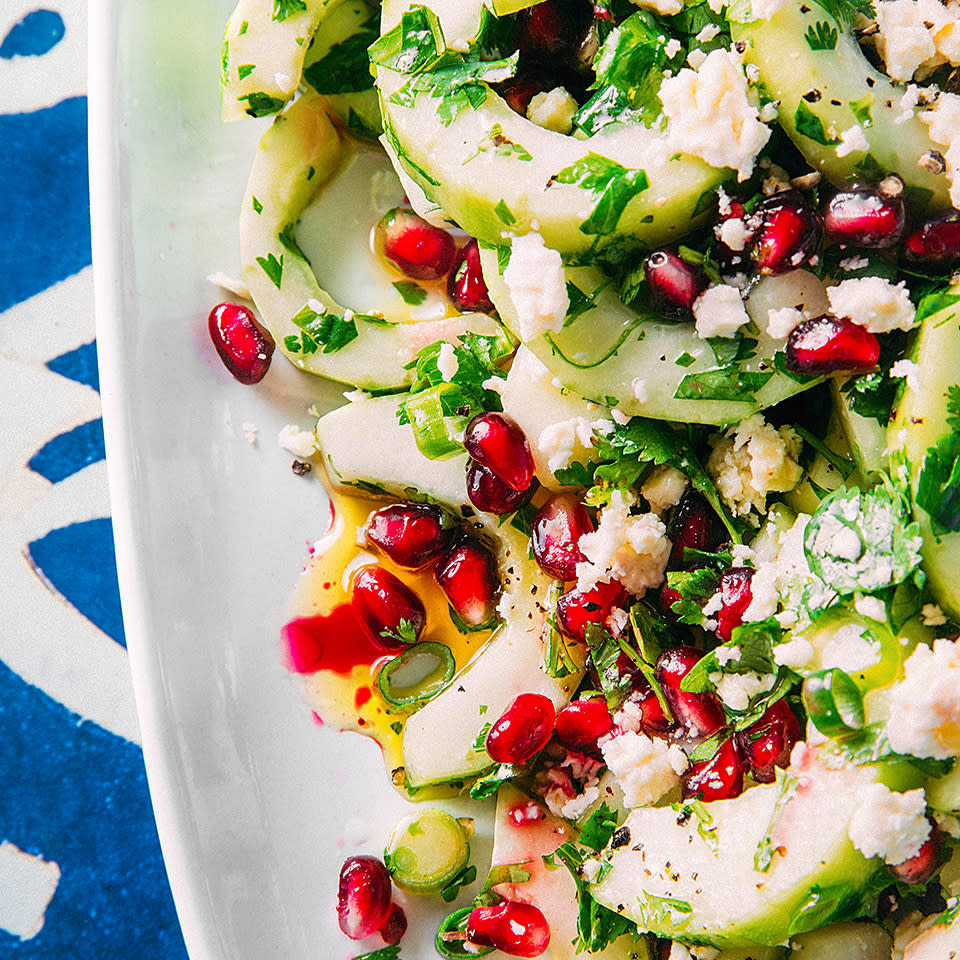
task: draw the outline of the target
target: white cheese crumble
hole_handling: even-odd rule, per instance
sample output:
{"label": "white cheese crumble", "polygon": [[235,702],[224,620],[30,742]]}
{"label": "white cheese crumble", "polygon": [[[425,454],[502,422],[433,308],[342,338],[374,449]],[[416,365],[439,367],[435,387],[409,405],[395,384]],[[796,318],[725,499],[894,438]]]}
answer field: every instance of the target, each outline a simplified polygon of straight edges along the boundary
{"label": "white cheese crumble", "polygon": [[899,864],[915,856],[929,836],[930,826],[926,818],[926,800],[923,788],[900,793],[893,792],[881,783],[871,783],[858,789],[858,806],[853,815],[848,830],[849,837],[856,848],[866,857],[879,857],[891,865]]}
{"label": "white cheese crumble", "polygon": [[768,20],[782,9],[788,0],[751,0],[751,15],[753,19]]}
{"label": "white cheese crumble", "polygon": [[919,113],[921,120],[928,125],[931,140],[945,147],[943,157],[946,164],[946,172],[951,184],[950,195],[953,206],[960,206],[960,135],[960,96],[950,93],[941,93],[932,107]]}
{"label": "white cheese crumble", "polygon": [[714,235],[731,250],[739,252],[744,250],[751,236],[751,231],[747,224],[742,218],[734,217],[729,217],[714,227]]}
{"label": "white cheese crumble", "polygon": [[573,120],[579,108],[577,101],[563,86],[533,95],[526,110],[527,119],[539,126],[563,134],[568,134],[573,126]]}
{"label": "white cheese crumble", "polygon": [[503,279],[509,291],[516,313],[516,333],[524,343],[548,331],[557,332],[562,328],[569,302],[561,256],[558,251],[548,248],[539,233],[531,232],[513,239],[510,260],[503,273]]}
{"label": "white cheese crumble", "polygon": [[707,43],[716,38],[721,33],[721,29],[719,25],[711,22],[704,26],[694,39],[699,43]]}
{"label": "white cheese crumble", "polygon": [[672,546],[666,535],[666,528],[661,519],[652,513],[630,514],[631,504],[618,489],[611,496],[610,502],[600,511],[597,529],[580,537],[577,545],[586,560],[577,564],[578,589],[585,592],[601,581],[617,580],[633,595],[642,597],[647,589],[660,586]]}
{"label": "white cheese crumble", "polygon": [[718,49],[709,53],[697,69],[683,68],[675,76],[662,81],[659,94],[665,116],[670,120],[667,133],[672,149],[696,156],[717,167],[730,167],[737,170],[739,181],[747,179],[754,169],[756,156],[769,139],[770,129],[760,121],[757,108],[748,95],[747,81],[740,59],[728,50]]}
{"label": "white cheese crumble", "polygon": [[767,320],[767,332],[770,337],[777,340],[786,340],[797,326],[805,320],[804,314],[796,308],[788,306],[778,309],[774,308],[768,309]]}
{"label": "white cheese crumble", "polygon": [[730,284],[718,284],[710,287],[697,298],[692,307],[697,335],[703,339],[714,337],[731,338],[735,336],[739,328],[750,321],[739,290]]}
{"label": "white cheese crumble", "polygon": [[842,280],[839,284],[826,288],[833,315],[842,318],[846,318],[864,327],[872,333],[885,333],[894,330],[909,330],[915,325],[915,311],[904,282],[894,285],[884,278],[872,276]]}
{"label": "white cheese crumble", "polygon": [[679,785],[680,779],[671,761],[670,749],[666,741],[660,739],[654,740],[642,733],[627,731],[601,739],[600,744],[604,760],[623,792],[625,806],[632,808],[651,804]]}
{"label": "white cheese crumble", "polygon": [[242,426],[242,430],[244,438],[251,446],[257,445],[259,427],[254,423],[250,422],[243,422]]}
{"label": "white cheese crumble", "polygon": [[448,342],[443,342],[437,356],[437,367],[438,371],[445,381],[451,381],[459,368],[459,363],[453,345]]}
{"label": "white cheese crumble", "polygon": [[932,37],[924,24],[924,14],[919,0],[880,0],[876,4],[876,15],[880,33],[879,48],[885,64],[887,73],[894,79],[903,81],[910,80],[921,65],[936,54],[936,46]]}
{"label": "white cheese crumble", "polygon": [[960,645],[947,639],[936,639],[932,647],[920,644],[906,661],[904,679],[892,686],[889,695],[890,714],[885,727],[891,747],[895,752],[920,757],[946,759],[960,753],[960,699],[956,696],[960,685]]}
{"label": "white cheese crumble", "polygon": [[797,460],[801,446],[801,440],[794,430],[786,425],[777,429],[765,422],[762,414],[756,414],[728,430],[718,439],[713,440],[714,445],[706,464],[706,469],[716,484],[723,500],[735,516],[747,515],[753,509],[762,512],[768,492],[788,492],[800,481],[803,471]]}
{"label": "white cheese crumble", "polygon": [[648,399],[648,391],[645,380],[641,378],[634,378],[631,383],[631,388],[635,399],[641,403],[645,403]]}
{"label": "white cheese crumble", "polygon": [[287,424],[279,431],[277,439],[279,446],[300,459],[306,459],[313,455],[316,451],[314,435],[312,431],[303,430],[295,424]]}
{"label": "white cheese crumble", "polygon": [[856,152],[867,152],[870,148],[870,144],[861,126],[856,124],[840,132],[840,142],[836,148],[836,153],[837,157],[843,157]]}
{"label": "white cheese crumble", "polygon": [[921,609],[921,613],[924,625],[929,626],[941,626],[947,624],[947,619],[943,611],[938,605],[931,603],[926,603]]}
{"label": "white cheese crumble", "polygon": [[610,421],[605,419],[592,420],[579,416],[551,424],[542,430],[536,442],[537,449],[547,460],[548,469],[554,473],[568,466],[572,459],[592,451],[594,431],[609,433],[612,428]]}
{"label": "white cheese crumble", "polygon": [[857,594],[854,599],[854,607],[857,613],[865,617],[882,622],[886,622],[887,611],[885,602],[876,596]]}
{"label": "white cheese crumble", "polygon": [[919,395],[921,387],[920,380],[920,367],[916,362],[906,358],[902,358],[894,363],[890,368],[889,375],[894,378],[904,378],[908,389]]}
{"label": "white cheese crumble", "polygon": [[714,683],[717,694],[730,709],[737,711],[743,711],[747,709],[752,698],[759,694],[769,691],[773,686],[776,679],[774,675],[770,674],[762,675],[752,671],[742,673],[710,674],[710,680]]}
{"label": "white cheese crumble", "polygon": [[[721,667],[731,662],[736,662],[740,660],[742,655],[742,648],[736,645],[732,646],[721,646],[716,648],[715,653],[717,662]],[[721,596],[721,604],[722,602],[722,594]]]}
{"label": "white cheese crumble", "polygon": [[680,471],[673,467],[666,465],[662,465],[655,468],[648,479],[641,485],[641,493],[648,503],[652,512],[661,515],[679,502],[688,484],[686,476]]}
{"label": "white cheese crumble", "polygon": [[815,651],[811,642],[803,637],[797,637],[774,647],[773,656],[775,664],[797,670],[804,668],[814,657]]}
{"label": "white cheese crumble", "polygon": [[825,644],[821,653],[821,669],[840,669],[849,674],[858,673],[880,662],[882,652],[880,642],[866,634],[863,628],[853,624],[845,624],[837,629],[829,641]]}

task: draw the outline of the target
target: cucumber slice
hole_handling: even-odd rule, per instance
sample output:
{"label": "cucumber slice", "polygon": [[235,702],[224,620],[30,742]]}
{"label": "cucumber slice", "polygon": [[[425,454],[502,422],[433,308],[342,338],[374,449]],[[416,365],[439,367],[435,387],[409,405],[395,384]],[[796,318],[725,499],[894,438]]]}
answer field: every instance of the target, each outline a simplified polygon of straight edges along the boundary
{"label": "cucumber slice", "polygon": [[[930,150],[943,148],[930,141],[928,127],[916,116],[903,117],[903,90],[867,62],[851,29],[828,12],[825,5],[812,0],[808,3],[786,3],[771,17],[746,23],[731,22],[732,37],[747,44],[745,59],[759,67],[761,82],[769,96],[779,102],[779,123],[811,165],[835,185],[844,186],[855,180],[872,180],[894,171],[904,179],[911,204],[920,213],[950,208],[949,181],[945,174],[936,174],[917,162]],[[854,126],[862,126],[870,151],[856,150],[845,155],[840,148],[840,134]]]}
{"label": "cucumber slice", "polygon": [[339,0],[301,0],[297,3],[278,0],[239,0],[226,26],[221,57],[221,107],[223,119],[228,121],[277,113],[297,91],[309,42],[322,16],[337,6]]}
{"label": "cucumber slice", "polygon": [[336,173],[351,149],[330,122],[322,96],[307,92],[278,117],[261,138],[245,194],[240,225],[243,277],[267,327],[289,360],[307,372],[370,389],[397,388],[409,384],[413,374],[406,366],[420,348],[439,339],[454,341],[466,331],[502,338],[505,352],[508,344],[499,323],[482,314],[463,314],[430,321],[410,322],[409,310],[398,323],[378,315],[367,315],[344,308],[319,284],[312,267],[294,239],[293,230],[308,204]]}
{"label": "cucumber slice", "polygon": [[[472,235],[490,243],[501,243],[505,232],[520,234],[537,229],[550,247],[565,253],[582,253],[624,237],[651,245],[678,238],[696,226],[712,199],[712,189],[730,177],[730,170],[713,168],[699,159],[668,149],[663,131],[635,123],[613,122],[584,140],[541,128],[516,113],[488,85],[471,85],[468,105],[459,110],[438,110],[438,100],[428,92],[419,92],[408,106],[406,95],[397,93],[411,77],[377,64],[376,71],[387,147],[406,175],[415,182],[427,198]],[[438,18],[447,50],[458,51],[476,42],[489,11],[482,0],[431,0],[429,6]],[[611,192],[598,184],[616,183],[626,189],[632,177],[635,183],[616,222],[596,228],[594,213],[613,199]],[[412,5],[410,0],[387,0],[383,5],[383,31],[390,31]],[[590,165],[592,187],[575,182],[583,177],[561,172],[581,170]],[[641,170],[650,184],[643,190]],[[517,9],[521,4],[509,3],[504,9]]]}
{"label": "cucumber slice", "polygon": [[395,884],[402,889],[421,894],[440,893],[469,863],[470,848],[467,833],[460,821],[441,809],[429,808],[410,815],[396,825],[386,846],[384,861]]}
{"label": "cucumber slice", "polygon": [[377,681],[380,692],[388,703],[399,706],[412,706],[430,699],[445,688],[455,673],[455,662],[452,652],[445,644],[425,641],[413,645],[381,668]]}
{"label": "cucumber slice", "polygon": [[[724,425],[739,422],[754,413],[815,385],[820,380],[793,376],[779,370],[774,358],[783,345],[762,334],[757,340],[752,357],[721,363],[710,342],[698,337],[692,323],[673,323],[639,313],[623,304],[598,268],[579,267],[566,269],[568,288],[572,283],[585,297],[587,309],[568,319],[561,332],[542,334],[525,344],[566,388],[582,398],[622,410],[629,415],[688,422]],[[484,248],[481,259],[489,293],[507,327],[515,323],[516,310],[499,270],[497,251]],[[717,350],[727,349],[734,341],[717,341]]]}
{"label": "cucumber slice", "polygon": [[[923,316],[921,329],[911,354],[920,371],[921,389],[919,394],[907,388],[898,404],[896,416],[888,428],[888,440],[892,465],[905,459],[913,493],[916,498],[925,466],[931,463],[938,442],[949,443],[949,438],[956,435],[957,425],[949,420],[948,391],[960,383],[960,284],[955,284],[936,296],[941,307]],[[960,529],[935,534],[929,512],[915,502],[913,515],[919,523],[923,539],[922,556],[928,584],[940,606],[954,619],[960,619],[960,583],[956,574],[960,567]],[[942,490],[942,500],[956,499],[956,463],[953,478]],[[925,310],[921,302],[921,316]]]}

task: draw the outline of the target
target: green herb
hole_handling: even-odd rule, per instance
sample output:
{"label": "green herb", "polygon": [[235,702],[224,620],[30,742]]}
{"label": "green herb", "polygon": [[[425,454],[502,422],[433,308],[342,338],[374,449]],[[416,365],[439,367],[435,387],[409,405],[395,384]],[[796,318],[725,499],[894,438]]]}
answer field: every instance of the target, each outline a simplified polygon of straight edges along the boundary
{"label": "green herb", "polygon": [[696,363],[696,358],[688,352],[686,351],[675,360],[675,364],[684,368]]}
{"label": "green herb", "polygon": [[479,141],[476,153],[466,159],[464,163],[476,158],[481,153],[486,152],[492,149],[496,156],[512,158],[522,161],[532,161],[533,157],[522,145],[511,140],[504,135],[501,123],[495,123],[488,133]]}
{"label": "green herb", "polygon": [[441,890],[440,895],[445,902],[449,903],[456,899],[460,892],[461,888],[474,882],[477,875],[477,868],[473,865],[469,865],[462,870]]}
{"label": "green herb", "polygon": [[248,103],[245,111],[249,116],[260,117],[278,112],[283,108],[285,101],[258,91],[236,98],[241,102]]}
{"label": "green herb", "polygon": [[818,21],[815,25],[807,28],[805,39],[809,48],[814,51],[835,50],[838,39],[838,32],[836,28],[824,21]]}
{"label": "green herb", "polygon": [[427,299],[427,291],[417,283],[407,280],[402,281],[396,281],[392,284],[399,294],[408,305],[416,306],[421,304]]}
{"label": "green herb", "polygon": [[795,424],[793,428],[805,442],[819,454],[840,473],[842,479],[846,480],[856,468],[855,462],[850,458],[841,456],[829,448],[824,441],[814,435],[799,424]]}
{"label": "green herb", "polygon": [[368,53],[370,63],[406,75],[415,75],[449,60],[440,22],[432,10],[416,3],[404,12],[399,23],[369,46]]}
{"label": "green herb", "polygon": [[[751,672],[761,675],[769,674],[774,671],[773,649],[780,640],[781,630],[779,623],[773,618],[762,621],[742,624],[732,629],[730,641],[705,654],[686,675],[681,682],[680,689],[685,692],[698,693],[712,689],[714,685],[710,678],[710,674],[723,673],[741,674]],[[729,660],[721,666],[718,650],[731,650],[738,647],[740,654],[736,660]]]}
{"label": "green herb", "polygon": [[819,116],[811,110],[805,101],[801,99],[797,107],[794,118],[794,122],[797,132],[819,144],[824,145],[834,144],[839,142],[838,138],[828,136],[824,128],[823,123]]}
{"label": "green herb", "polygon": [[393,721],[390,725],[391,730],[398,736],[402,733],[404,725],[403,722],[398,720],[399,721]]}
{"label": "green herb", "polygon": [[265,257],[255,257],[256,261],[260,266],[274,285],[279,289],[281,288],[283,269],[283,254],[278,260],[272,252]]}
{"label": "green herb", "polygon": [[305,262],[310,262],[296,240],[294,231],[297,224],[292,223],[285,226],[278,235],[278,239],[287,251],[301,260]]}
{"label": "green herb", "polygon": [[875,19],[876,15],[873,0],[814,0],[840,24],[846,26],[851,26],[857,14],[862,14],[869,19]]}
{"label": "green herb", "polygon": [[874,419],[882,426],[886,426],[897,391],[897,382],[879,372],[874,372],[848,378],[841,387],[841,392],[846,395],[851,409],[858,415],[868,419]]}
{"label": "green herb", "polygon": [[493,208],[494,212],[501,221],[507,226],[511,226],[516,223],[516,219],[503,199],[501,199]]}
{"label": "green herb", "polygon": [[588,235],[604,235],[614,231],[626,206],[633,198],[647,189],[650,183],[644,170],[637,169],[629,170],[617,162],[591,152],[574,164],[561,170],[547,181],[575,185],[590,192],[597,198],[592,213],[580,226],[581,232]]}
{"label": "green herb", "polygon": [[273,0],[272,13],[272,20],[279,22],[283,22],[291,16],[300,12],[306,11],[307,7],[304,0]]}
{"label": "green herb", "polygon": [[338,315],[327,312],[320,314],[306,304],[290,321],[301,329],[300,335],[289,335],[284,337],[284,345],[289,352],[307,355],[320,351],[325,354],[334,353],[346,346],[358,336],[355,315]]}
{"label": "green herb", "polygon": [[374,951],[359,955],[354,957],[353,960],[400,960],[400,946],[397,944],[393,944]]}
{"label": "green herb", "polygon": [[569,306],[565,315],[563,326],[569,326],[583,315],[596,307],[595,295],[588,294],[583,291],[571,280],[566,280],[566,288],[569,302]]}
{"label": "green herb", "polygon": [[238,80],[243,80],[252,73],[256,68],[255,64],[244,64],[237,67]]}
{"label": "green herb", "polygon": [[256,196],[252,196],[252,207],[258,215],[262,213],[263,207],[262,203],[258,200]]}
{"label": "green herb", "polygon": [[[933,290],[923,296],[917,306],[916,315],[916,322],[920,323],[928,317],[946,310],[956,305],[960,300],[960,294],[950,293],[949,288],[945,289],[941,288]],[[941,322],[951,322],[956,316],[952,313],[946,317],[942,318]]]}
{"label": "green herb", "polygon": [[872,109],[875,99],[873,93],[869,93],[863,97],[849,102],[849,105],[858,123],[864,128],[869,128],[873,126]]}
{"label": "green herb", "polygon": [[[513,764],[500,764],[490,772],[478,778],[471,787],[469,793],[472,799],[485,799],[494,795],[502,784],[508,782],[519,774],[521,767]],[[475,742],[474,750],[483,750],[483,745],[478,746]]]}
{"label": "green herb", "polygon": [[532,861],[527,860],[510,864],[500,864],[491,866],[490,870],[481,892],[481,896],[497,885],[504,883],[523,883],[529,881],[532,874],[525,866]]}
{"label": "green herb", "polygon": [[388,628],[381,631],[380,636],[386,639],[396,641],[405,644],[413,644],[417,642],[418,637],[416,629],[413,623],[405,618],[401,618],[399,622],[396,630]]}
{"label": "green herb", "polygon": [[703,626],[705,618],[703,612],[703,607],[708,599],[715,594],[720,584],[720,573],[707,565],[689,570],[671,571],[667,572],[667,584],[669,588],[678,592],[682,597],[671,604],[671,609],[682,624]]}
{"label": "green herb", "polygon": [[828,736],[844,735],[864,728],[864,708],[862,696],[855,682],[842,670],[835,668],[815,673],[806,678],[803,687],[803,699],[810,720],[819,731]]}
{"label": "green herb", "polygon": [[947,405],[946,432],[926,451],[919,476],[916,493],[916,503],[929,514],[933,532],[938,538],[945,533],[960,530],[960,385],[956,384],[949,387],[947,393]]}
{"label": "green herb", "polygon": [[374,80],[370,70],[368,47],[378,38],[378,32],[371,28],[364,28],[331,47],[325,55],[305,68],[303,72],[304,79],[318,93],[324,95],[334,95],[360,92],[373,88]]}
{"label": "green herb", "polygon": [[675,898],[657,896],[646,891],[641,891],[635,909],[639,917],[638,922],[639,926],[645,929],[657,929],[665,926],[670,927],[678,931],[682,931],[692,918],[693,910],[692,906],[686,901]]}
{"label": "green herb", "polygon": [[731,366],[688,375],[683,378],[674,393],[676,399],[737,401],[748,401],[754,399],[757,393],[773,376],[773,371],[756,372],[745,371],[736,366]]}
{"label": "green herb", "polygon": [[576,672],[577,666],[570,652],[562,635],[550,617],[545,627],[546,635],[545,661],[544,666],[547,675],[557,679],[571,675]]}
{"label": "green herb", "polygon": [[618,825],[617,815],[604,802],[589,815],[582,825],[579,839],[581,844],[591,848],[595,852],[599,853],[607,846]]}

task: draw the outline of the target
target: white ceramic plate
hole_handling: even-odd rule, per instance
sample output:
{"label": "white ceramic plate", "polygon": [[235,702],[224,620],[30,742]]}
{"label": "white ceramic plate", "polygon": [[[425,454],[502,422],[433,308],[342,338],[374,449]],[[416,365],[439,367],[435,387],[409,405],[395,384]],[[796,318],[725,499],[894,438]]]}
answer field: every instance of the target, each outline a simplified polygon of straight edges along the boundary
{"label": "white ceramic plate", "polygon": [[[317,728],[279,662],[276,638],[308,544],[324,533],[327,503],[315,477],[296,478],[275,439],[284,423],[310,428],[309,405],[335,406],[343,388],[300,374],[278,354],[268,377],[256,388],[240,386],[223,369],[206,336],[206,314],[222,295],[205,278],[216,271],[239,274],[236,218],[260,123],[221,124],[218,101],[218,50],[230,0],[97,0],[91,8],[90,94],[91,168],[98,339],[107,448],[121,593],[149,778],[167,869],[192,960],[339,960],[383,944],[350,944],[336,929],[334,905],[337,872],[344,856],[357,850],[375,853],[405,804],[387,788],[379,752],[370,740]],[[435,956],[426,924],[417,924],[415,906],[404,960]],[[257,443],[245,440],[245,423],[257,427]]]}

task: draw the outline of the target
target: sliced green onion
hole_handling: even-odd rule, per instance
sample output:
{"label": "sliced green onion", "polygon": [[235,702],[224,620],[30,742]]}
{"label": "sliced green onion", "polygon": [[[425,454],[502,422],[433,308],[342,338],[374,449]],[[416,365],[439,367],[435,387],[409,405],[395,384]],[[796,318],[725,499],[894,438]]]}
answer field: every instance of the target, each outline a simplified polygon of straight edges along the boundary
{"label": "sliced green onion", "polygon": [[404,407],[413,431],[417,447],[423,455],[429,459],[438,460],[448,459],[463,452],[463,444],[455,438],[453,431],[462,424],[463,418],[448,418],[443,411],[442,392],[449,390],[450,384],[441,384],[436,387],[414,394],[404,402]]}
{"label": "sliced green onion", "polygon": [[385,664],[378,677],[378,687],[385,700],[393,705],[404,706],[416,704],[431,699],[447,686],[455,672],[455,661],[452,653],[446,645],[436,642],[424,641],[412,645],[397,657]]}
{"label": "sliced green onion", "polygon": [[437,808],[429,808],[408,816],[394,827],[385,851],[384,860],[394,882],[399,887],[411,892],[425,894],[440,893],[467,868],[470,850],[467,834],[462,824],[447,812]]}

